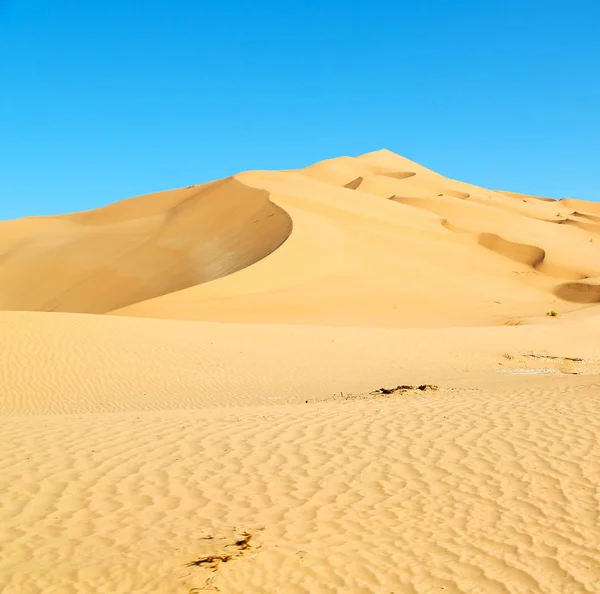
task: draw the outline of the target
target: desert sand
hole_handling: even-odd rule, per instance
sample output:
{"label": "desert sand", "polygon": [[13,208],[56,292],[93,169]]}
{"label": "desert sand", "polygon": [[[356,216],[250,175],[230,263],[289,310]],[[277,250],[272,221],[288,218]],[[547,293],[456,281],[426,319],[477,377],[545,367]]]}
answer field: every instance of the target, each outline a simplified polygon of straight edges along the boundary
{"label": "desert sand", "polygon": [[324,161],[301,170],[244,172],[224,180],[125,200],[92,211],[0,222],[0,494],[0,591],[7,594],[346,593],[600,593],[600,204],[567,198],[559,200],[488,189],[449,179],[386,150]]}

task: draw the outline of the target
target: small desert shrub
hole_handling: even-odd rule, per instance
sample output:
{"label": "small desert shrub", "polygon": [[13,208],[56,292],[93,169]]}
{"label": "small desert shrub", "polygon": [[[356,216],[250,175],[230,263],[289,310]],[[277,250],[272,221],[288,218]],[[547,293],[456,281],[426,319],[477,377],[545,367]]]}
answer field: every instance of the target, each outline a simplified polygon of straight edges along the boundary
{"label": "small desert shrub", "polygon": [[556,317],[558,316],[558,313],[556,311],[552,310],[546,313],[547,316]]}

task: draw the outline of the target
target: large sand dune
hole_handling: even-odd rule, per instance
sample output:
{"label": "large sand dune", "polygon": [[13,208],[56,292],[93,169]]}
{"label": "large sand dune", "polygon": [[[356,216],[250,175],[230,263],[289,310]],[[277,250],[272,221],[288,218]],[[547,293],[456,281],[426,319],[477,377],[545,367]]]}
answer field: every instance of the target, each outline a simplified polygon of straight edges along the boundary
{"label": "large sand dune", "polygon": [[600,593],[600,207],[595,203],[494,191],[448,179],[386,150],[354,158],[342,157],[294,171],[242,173],[229,179],[123,201],[90,212],[0,222],[0,494],[0,592],[10,594],[349,593],[466,594]]}
{"label": "large sand dune", "polygon": [[552,308],[563,314],[600,300],[600,218],[597,204],[574,200],[554,201],[486,189],[448,179],[394,154],[384,151],[359,157],[332,159],[298,171],[242,173],[228,180],[131,199],[92,211],[69,215],[0,223],[0,308],[9,309],[119,314],[133,316],[240,322],[244,321],[379,326],[501,324],[512,318],[534,319]]}

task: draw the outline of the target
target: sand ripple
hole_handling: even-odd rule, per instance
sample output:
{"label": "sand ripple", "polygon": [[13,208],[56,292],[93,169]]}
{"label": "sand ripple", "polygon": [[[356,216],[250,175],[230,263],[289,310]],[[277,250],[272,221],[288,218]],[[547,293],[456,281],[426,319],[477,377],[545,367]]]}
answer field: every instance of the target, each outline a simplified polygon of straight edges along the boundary
{"label": "sand ripple", "polygon": [[[419,592],[579,593],[600,592],[600,528],[599,401],[598,384],[569,389],[487,393],[459,392],[281,408],[266,407],[225,411],[195,411],[13,418],[2,423],[0,565],[7,593],[24,594],[44,592],[78,593],[183,592],[210,582],[225,592]],[[249,553],[219,566],[215,574],[204,568],[185,566],[212,547],[220,551],[237,530],[257,535]]]}

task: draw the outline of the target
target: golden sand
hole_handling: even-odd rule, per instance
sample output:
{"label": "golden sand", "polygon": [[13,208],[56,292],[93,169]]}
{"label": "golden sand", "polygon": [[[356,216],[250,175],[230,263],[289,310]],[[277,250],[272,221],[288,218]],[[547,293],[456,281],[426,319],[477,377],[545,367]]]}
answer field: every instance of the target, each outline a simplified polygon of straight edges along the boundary
{"label": "golden sand", "polygon": [[600,204],[568,199],[558,201],[483,188],[448,179],[386,150],[355,158],[341,157],[297,171],[247,172],[217,182],[125,200],[90,212],[0,222],[0,551],[0,592],[8,594],[59,594],[338,593],[599,593],[600,581]]}

